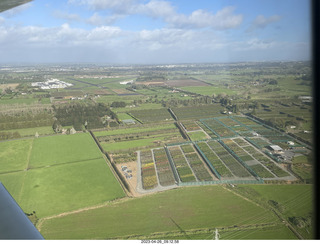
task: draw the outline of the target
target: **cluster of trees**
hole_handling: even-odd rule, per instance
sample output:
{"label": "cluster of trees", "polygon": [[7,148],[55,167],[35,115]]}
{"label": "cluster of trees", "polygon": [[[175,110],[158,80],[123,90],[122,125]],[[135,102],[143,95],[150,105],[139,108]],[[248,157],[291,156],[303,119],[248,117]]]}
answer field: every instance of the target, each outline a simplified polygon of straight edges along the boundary
{"label": "cluster of trees", "polygon": [[34,113],[17,113],[12,115],[3,113],[4,114],[0,114],[0,130],[5,130],[18,129],[29,128],[45,126],[51,126],[53,122],[53,117],[50,113],[43,111],[44,112]]}
{"label": "cluster of trees", "polygon": [[122,101],[118,102],[120,101],[114,101],[113,103],[112,101],[111,107],[116,108],[126,107],[126,103]]}
{"label": "cluster of trees", "polygon": [[213,99],[211,97],[207,96],[203,96],[199,97],[190,99],[182,100],[178,99],[174,99],[162,100],[160,101],[163,107],[170,107],[187,106],[191,106],[203,104],[211,104],[213,103]]}
{"label": "cluster of trees", "polygon": [[20,132],[0,132],[0,140],[4,140],[13,139],[19,138],[22,136],[18,133]]}
{"label": "cluster of trees", "polygon": [[109,107],[104,104],[100,103],[96,104],[84,104],[76,103],[78,104],[73,104],[65,106],[61,106],[59,107],[53,106],[55,114],[56,120],[53,124],[53,128],[57,133],[61,128],[63,126],[73,126],[75,130],[79,131],[85,129],[83,128],[89,129],[102,128],[108,124],[107,118],[114,119],[118,119],[115,113],[111,111]]}

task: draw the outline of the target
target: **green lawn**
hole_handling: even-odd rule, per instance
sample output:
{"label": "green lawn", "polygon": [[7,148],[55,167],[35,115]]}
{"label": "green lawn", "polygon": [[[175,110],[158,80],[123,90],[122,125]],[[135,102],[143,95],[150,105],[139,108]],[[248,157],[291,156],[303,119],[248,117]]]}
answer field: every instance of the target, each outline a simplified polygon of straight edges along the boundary
{"label": "green lawn", "polygon": [[95,205],[118,198],[124,197],[125,195],[121,187],[113,175],[105,160],[101,157],[100,159],[54,166],[47,168],[28,170],[22,191],[21,200],[19,203],[23,210],[28,213],[35,210],[38,218],[57,214],[90,206]]}
{"label": "green lawn", "polygon": [[220,186],[202,186],[198,187],[190,187],[173,190],[120,202],[96,209],[70,215],[59,218],[51,219],[45,221],[41,229],[42,235],[47,239],[102,239],[119,238],[127,236],[142,235],[147,236],[156,232],[179,231],[185,231],[198,228],[219,228],[228,226],[269,223],[279,223],[279,220],[268,210],[266,210],[226,190]]}
{"label": "green lawn", "polygon": [[33,141],[33,139],[28,139],[24,140],[19,140],[0,142],[0,173],[13,171],[17,171],[26,169],[29,162],[29,153],[32,147]]}
{"label": "green lawn", "polygon": [[44,137],[39,138],[35,139],[30,160],[30,167],[39,167],[70,162],[74,162],[97,158],[101,157],[101,154],[93,139],[91,138],[90,134],[84,133],[78,133],[80,134],[68,135],[63,135]]}

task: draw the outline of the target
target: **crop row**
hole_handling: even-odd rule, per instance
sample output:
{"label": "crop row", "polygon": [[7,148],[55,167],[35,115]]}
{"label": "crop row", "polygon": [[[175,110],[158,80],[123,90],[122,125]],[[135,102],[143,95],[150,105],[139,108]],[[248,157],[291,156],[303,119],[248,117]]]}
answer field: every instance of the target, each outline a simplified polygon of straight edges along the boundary
{"label": "crop row", "polygon": [[154,149],[153,151],[156,167],[159,181],[162,186],[167,186],[172,185],[176,182],[175,181],[167,156],[165,151],[162,147],[161,149]]}
{"label": "crop row", "polygon": [[224,137],[235,136],[235,134],[234,132],[217,121],[213,119],[207,119],[203,121],[209,128],[217,133],[220,137]]}
{"label": "crop row", "polygon": [[143,188],[146,190],[154,188],[158,185],[157,178],[156,174],[153,160],[152,153],[149,149],[148,151],[144,151],[140,153],[141,170],[142,182]]}
{"label": "crop row", "polygon": [[179,146],[174,146],[176,147],[170,147],[168,148],[178,173],[181,181],[184,182],[196,181],[196,179],[191,170]]}
{"label": "crop row", "polygon": [[239,122],[243,124],[248,126],[252,125],[256,125],[258,124],[254,121],[246,117],[240,117],[236,116],[232,118]]}
{"label": "crop row", "polygon": [[259,137],[255,137],[247,139],[251,141],[249,142],[251,142],[257,147],[260,149],[266,147],[270,145],[270,143],[263,139]]}
{"label": "crop row", "polygon": [[229,153],[225,148],[216,141],[212,141],[208,142],[208,144],[212,149],[212,150],[216,152],[216,153],[225,164],[231,171],[235,176],[242,177],[249,177],[250,175],[240,163],[231,155]]}
{"label": "crop row", "polygon": [[131,114],[143,122],[151,122],[169,120],[173,120],[173,119],[168,111],[169,110],[162,108],[164,109],[150,110],[135,110],[131,111]]}
{"label": "crop row", "polygon": [[[280,177],[289,176],[289,174],[278,166],[267,157],[254,148],[254,147],[250,145],[248,146],[243,147],[243,149],[250,153],[255,159],[261,163],[266,167],[273,173],[277,176]],[[259,176],[260,176],[258,172],[256,172]]]}
{"label": "crop row", "polygon": [[232,175],[230,171],[229,170],[219,158],[212,150],[207,144],[206,142],[201,142],[196,144],[198,145],[198,146],[204,155],[209,161],[209,162],[222,177],[231,177]]}
{"label": "crop row", "polygon": [[184,127],[186,130],[187,131],[192,131],[199,130],[201,129],[198,124],[193,121],[185,121],[182,123]]}
{"label": "crop row", "polygon": [[218,120],[222,122],[224,125],[232,127],[239,126],[239,123],[238,123],[230,118],[228,117],[221,117],[223,118],[218,118]]}
{"label": "crop row", "polygon": [[199,121],[199,126],[212,138],[214,139],[219,137],[215,134],[205,126],[205,125],[200,122]]}
{"label": "crop row", "polygon": [[261,165],[262,164],[254,164],[256,165],[251,165],[250,168],[255,171],[258,176],[262,178],[274,178],[275,176]]}
{"label": "crop row", "polygon": [[199,181],[208,181],[212,180],[212,178],[208,172],[202,161],[194,149],[195,148],[191,145],[182,145],[181,148],[185,154],[186,157],[192,169],[196,176]]}
{"label": "crop row", "polygon": [[254,160],[250,155],[234,142],[234,141],[230,139],[228,140],[223,140],[224,143],[243,161],[246,162],[246,161],[250,161]]}
{"label": "crop row", "polygon": [[238,144],[238,145],[242,147],[245,146],[249,145],[248,142],[247,143],[244,139],[240,138],[235,138],[232,140]]}
{"label": "crop row", "polygon": [[212,104],[210,105],[204,105],[200,106],[188,107],[172,108],[172,109],[179,120],[188,119],[197,119],[202,118],[215,117],[220,114],[220,111],[223,107],[219,104]]}

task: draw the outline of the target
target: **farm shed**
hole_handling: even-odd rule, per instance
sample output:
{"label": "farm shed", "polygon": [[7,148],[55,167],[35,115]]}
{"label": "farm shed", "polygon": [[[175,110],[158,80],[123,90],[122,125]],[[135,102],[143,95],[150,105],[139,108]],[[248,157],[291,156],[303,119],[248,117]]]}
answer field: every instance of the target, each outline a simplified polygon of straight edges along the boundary
{"label": "farm shed", "polygon": [[282,153],[283,151],[283,150],[280,146],[276,145],[270,145],[269,147],[273,152],[278,153]]}
{"label": "farm shed", "polygon": [[135,124],[135,121],[132,119],[126,119],[121,121],[125,124]]}

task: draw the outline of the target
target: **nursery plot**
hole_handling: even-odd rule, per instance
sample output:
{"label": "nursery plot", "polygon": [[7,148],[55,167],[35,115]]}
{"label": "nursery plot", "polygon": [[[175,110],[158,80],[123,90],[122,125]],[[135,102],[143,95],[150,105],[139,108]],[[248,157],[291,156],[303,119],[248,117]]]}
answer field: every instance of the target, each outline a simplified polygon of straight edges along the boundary
{"label": "nursery plot", "polygon": [[183,126],[187,132],[194,131],[196,131],[201,130],[201,129],[198,124],[194,121],[186,121],[182,122],[182,124]]}
{"label": "nursery plot", "polygon": [[156,169],[160,185],[165,186],[167,186],[175,184],[175,181],[172,170],[165,151],[163,148],[159,148],[161,149],[153,149],[153,153],[155,161]]}
{"label": "nursery plot", "polygon": [[278,177],[283,177],[290,176],[290,174],[282,169],[278,166],[270,159],[253,147],[254,146],[249,145],[242,148],[245,150],[249,153],[258,161],[271,171],[274,174]]}
{"label": "nursery plot", "polygon": [[220,122],[214,119],[204,119],[200,121],[204,124],[211,130],[220,137],[231,137],[236,136],[235,132],[234,132],[230,129],[225,126]]}
{"label": "nursery plot", "polygon": [[207,135],[208,135],[213,139],[215,139],[219,137],[208,128],[203,124],[200,122],[198,122],[198,124]]}
{"label": "nursery plot", "polygon": [[185,145],[181,146],[181,148],[185,154],[185,156],[187,159],[192,169],[196,176],[199,181],[211,181],[212,179],[206,168],[191,144],[187,145]]}
{"label": "nursery plot", "polygon": [[173,119],[171,115],[168,111],[169,110],[162,108],[164,109],[160,109],[142,110],[132,110],[130,114],[136,119],[139,121],[141,121],[143,123],[155,122],[164,121],[173,121]]}
{"label": "nursery plot", "polygon": [[181,182],[189,182],[196,181],[196,179],[186,160],[186,159],[181,150],[179,146],[175,146],[173,147],[168,147],[169,151],[174,163],[180,178]]}
{"label": "nursery plot", "polygon": [[146,151],[140,152],[141,172],[143,189],[147,190],[155,188],[158,185],[153,158],[151,149]]}
{"label": "nursery plot", "polygon": [[264,139],[260,137],[250,137],[252,138],[247,138],[248,142],[249,141],[258,148],[260,149],[268,146],[271,145],[271,144]]}
{"label": "nursery plot", "polygon": [[245,125],[250,126],[254,126],[259,125],[259,124],[252,120],[247,117],[234,116],[233,119]]}
{"label": "nursery plot", "polygon": [[238,127],[241,125],[238,123],[234,120],[228,117],[218,117],[217,119],[225,125],[231,127]]}
{"label": "nursery plot", "polygon": [[262,178],[274,178],[275,176],[261,165],[262,164],[256,164],[254,165],[250,165],[250,168],[255,171],[257,175],[258,175]]}
{"label": "nursery plot", "polygon": [[237,143],[238,145],[242,147],[243,146],[248,146],[249,145],[248,142],[247,143],[244,139],[240,138],[233,138],[233,141]]}
{"label": "nursery plot", "polygon": [[191,141],[198,141],[208,139],[208,136],[204,133],[206,132],[200,131],[195,131],[193,132],[188,132],[189,138],[190,136]]}
{"label": "nursery plot", "polygon": [[218,173],[223,177],[232,177],[232,174],[229,170],[219,158],[213,150],[208,146],[206,142],[200,142],[196,144],[204,155],[207,160],[208,158],[208,163],[211,164]]}
{"label": "nursery plot", "polygon": [[208,144],[212,149],[220,158],[235,176],[240,177],[250,177],[251,175],[233,156],[229,154],[229,153],[219,142],[215,141],[212,141],[208,142]]}
{"label": "nursery plot", "polygon": [[210,104],[212,105],[208,105],[198,106],[188,107],[172,108],[173,112],[177,116],[179,120],[186,120],[190,119],[197,120],[201,118],[210,118],[215,117],[218,115],[220,115],[220,111],[225,108],[218,104]]}

